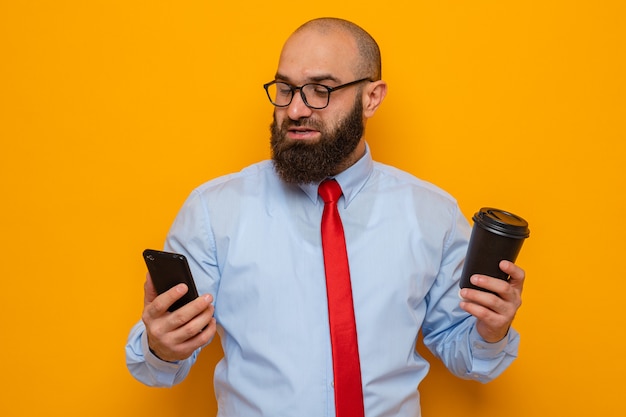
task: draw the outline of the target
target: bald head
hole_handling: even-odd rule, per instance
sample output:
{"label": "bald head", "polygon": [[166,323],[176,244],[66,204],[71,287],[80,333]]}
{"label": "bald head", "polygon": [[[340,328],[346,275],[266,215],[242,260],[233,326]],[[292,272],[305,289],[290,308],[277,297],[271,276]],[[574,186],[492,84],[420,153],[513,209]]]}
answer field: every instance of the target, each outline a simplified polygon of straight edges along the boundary
{"label": "bald head", "polygon": [[[365,154],[366,148],[364,136],[366,121],[376,113],[386,94],[386,83],[381,79],[380,54],[378,46],[372,37],[357,25],[341,19],[323,18],[309,21],[297,29],[287,40],[282,49],[274,81],[265,86],[280,84],[283,102],[288,104],[275,106],[272,128],[272,158],[277,171],[283,180],[292,183],[314,183],[341,172],[354,164]],[[326,106],[319,107],[311,106],[308,100],[316,100],[318,104],[321,97]],[[268,95],[273,103],[272,96],[277,90],[268,91]]]}
{"label": "bald head", "polygon": [[358,53],[358,60],[354,64],[354,72],[357,78],[369,78],[373,80],[380,80],[382,76],[381,61],[380,51],[378,45],[371,35],[359,26],[346,20],[337,18],[319,18],[307,22],[300,26],[294,33],[294,35],[309,30],[325,35],[341,34],[348,35],[355,42]]}

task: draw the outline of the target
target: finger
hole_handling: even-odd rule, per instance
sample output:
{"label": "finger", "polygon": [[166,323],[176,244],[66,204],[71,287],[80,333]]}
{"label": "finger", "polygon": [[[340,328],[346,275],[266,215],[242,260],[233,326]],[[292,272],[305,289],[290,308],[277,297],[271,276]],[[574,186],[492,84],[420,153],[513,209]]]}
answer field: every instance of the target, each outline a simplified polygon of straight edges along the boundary
{"label": "finger", "polygon": [[[210,293],[197,298],[170,314],[168,318],[169,326],[168,326],[171,330],[180,329],[187,326],[191,322],[200,318],[201,320],[203,314],[205,318],[204,323],[198,328],[201,329],[206,326],[210,318],[213,314],[214,308],[212,304],[213,299]],[[186,338],[182,338],[178,340],[186,340]],[[187,332],[193,332],[187,329]]]}
{"label": "finger", "polygon": [[209,306],[190,319],[183,325],[176,329],[172,333],[172,340],[177,344],[181,344],[196,339],[200,333],[207,331],[213,320],[214,307],[210,304]]}
{"label": "finger", "polygon": [[[478,306],[483,309],[485,309],[498,314],[501,314],[507,310],[506,303],[508,303],[498,295],[476,289],[464,288],[461,292],[461,296],[464,302]],[[490,288],[490,292],[494,290]],[[483,278],[489,278],[488,276]],[[495,279],[494,277],[489,279]],[[490,285],[486,285],[487,288]],[[476,315],[471,313],[469,314]]]}
{"label": "finger", "polygon": [[207,326],[206,326],[199,332],[197,334],[182,342],[175,344],[167,356],[171,361],[184,359],[188,357],[197,349],[208,344],[212,339],[216,332],[216,322],[214,318],[211,318]]}
{"label": "finger", "polygon": [[512,286],[521,290],[523,286],[525,278],[525,271],[521,268],[510,261],[502,260],[499,265],[501,270],[510,276],[509,282]]}
{"label": "finger", "polygon": [[496,295],[482,291],[466,288],[460,293],[464,298],[460,304],[461,308],[478,319],[484,329],[495,334],[501,334],[504,329],[509,327],[515,316],[516,311],[515,302],[508,301]]}
{"label": "finger", "polygon": [[466,299],[460,303],[460,307],[464,310],[478,319],[483,320],[493,321],[493,318],[498,316],[498,313],[487,307],[483,304]]}
{"label": "finger", "polygon": [[477,274],[470,277],[470,282],[474,285],[481,288],[492,292],[498,294],[501,298],[509,289],[510,291],[510,286],[509,282],[502,279],[492,277],[484,275]]}
{"label": "finger", "polygon": [[[208,306],[197,315],[188,320],[183,318],[190,309],[185,310],[178,316],[177,312],[172,313],[167,319],[174,328],[167,332],[161,340],[164,346],[168,346],[170,352],[169,357],[185,357],[196,349],[210,342],[215,333],[216,329],[215,321],[213,317],[214,308],[210,303]],[[179,320],[186,320],[183,325],[176,327]],[[202,304],[202,297],[199,297],[197,304]],[[204,300],[206,301],[211,298],[208,297]]]}
{"label": "finger", "polygon": [[163,360],[170,361],[182,360],[190,356],[196,349],[209,343],[216,333],[216,322],[213,316],[214,312],[213,299],[212,295],[206,294],[171,313],[167,313],[157,319],[150,320],[150,326],[147,325],[149,346],[157,356]]}
{"label": "finger", "polygon": [[504,316],[493,311],[478,304],[462,301],[459,306],[477,319],[476,325],[476,329],[483,339],[489,342],[496,342],[502,339],[507,333],[511,323],[511,321]]}
{"label": "finger", "polygon": [[157,296],[145,309],[146,314],[151,318],[158,317],[166,313],[169,307],[188,292],[188,288],[186,284],[178,284],[167,291]]}
{"label": "finger", "polygon": [[467,301],[475,302],[485,306],[490,309],[501,314],[507,314],[512,310],[517,310],[521,304],[521,289],[512,285],[509,281],[482,275],[473,275],[470,279],[473,284],[486,290],[490,291],[494,294],[482,291],[466,289],[468,295],[464,296],[461,292],[461,298],[467,298]]}
{"label": "finger", "polygon": [[144,284],[144,305],[147,305],[153,301],[158,295],[157,291],[154,287],[151,277],[149,273],[146,273],[146,280]]}

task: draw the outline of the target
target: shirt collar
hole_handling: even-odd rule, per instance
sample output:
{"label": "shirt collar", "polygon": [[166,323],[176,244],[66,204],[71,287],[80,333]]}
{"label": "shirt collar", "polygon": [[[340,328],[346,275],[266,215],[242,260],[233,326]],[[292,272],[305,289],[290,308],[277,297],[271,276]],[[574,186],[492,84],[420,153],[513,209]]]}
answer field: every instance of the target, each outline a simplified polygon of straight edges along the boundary
{"label": "shirt collar", "polygon": [[[365,184],[367,180],[370,176],[373,170],[373,162],[369,147],[366,142],[366,147],[364,155],[354,164],[345,170],[333,177],[338,182],[342,189],[345,207],[348,206]],[[319,183],[310,183],[306,184],[299,184],[300,188],[304,191],[313,202],[318,202],[318,191]]]}

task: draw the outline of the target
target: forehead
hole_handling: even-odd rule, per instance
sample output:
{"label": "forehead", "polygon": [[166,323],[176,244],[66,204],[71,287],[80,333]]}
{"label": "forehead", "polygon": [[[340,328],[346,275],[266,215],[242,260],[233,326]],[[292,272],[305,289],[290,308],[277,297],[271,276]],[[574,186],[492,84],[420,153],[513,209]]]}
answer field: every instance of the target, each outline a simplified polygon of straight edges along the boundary
{"label": "forehead", "polygon": [[295,83],[301,83],[311,81],[318,81],[325,78],[341,82],[351,81],[354,76],[358,57],[356,43],[353,37],[342,31],[335,30],[331,31],[305,30],[293,34],[284,45],[280,58],[277,74]]}

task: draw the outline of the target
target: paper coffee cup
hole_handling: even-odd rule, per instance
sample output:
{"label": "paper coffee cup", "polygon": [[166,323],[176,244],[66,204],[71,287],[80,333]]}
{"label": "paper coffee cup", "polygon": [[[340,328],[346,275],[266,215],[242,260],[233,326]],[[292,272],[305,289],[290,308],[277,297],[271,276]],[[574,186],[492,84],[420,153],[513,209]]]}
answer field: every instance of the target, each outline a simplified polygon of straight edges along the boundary
{"label": "paper coffee cup", "polygon": [[494,208],[486,207],[480,209],[473,217],[474,224],[471,235],[460,283],[460,288],[472,288],[487,291],[470,283],[470,277],[475,274],[485,275],[505,280],[509,278],[507,274],[500,270],[499,265],[500,261],[505,260],[515,262],[525,239],[529,237],[530,232],[526,220],[512,213]]}

